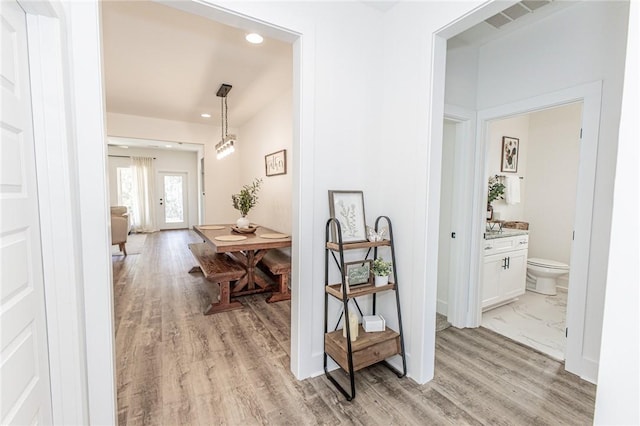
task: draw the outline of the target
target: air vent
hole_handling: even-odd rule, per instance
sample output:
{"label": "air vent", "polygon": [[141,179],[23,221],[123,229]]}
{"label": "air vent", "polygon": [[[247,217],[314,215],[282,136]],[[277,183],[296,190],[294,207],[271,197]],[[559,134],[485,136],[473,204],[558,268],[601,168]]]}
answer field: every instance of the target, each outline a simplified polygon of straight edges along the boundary
{"label": "air vent", "polygon": [[499,28],[508,23],[512,21],[511,19],[501,13],[499,13],[489,18],[485,21],[496,28]]}
{"label": "air vent", "polygon": [[552,0],[523,0],[522,2],[514,4],[514,5],[491,17],[484,21],[498,29],[507,24],[538,9],[543,6],[549,4]]}
{"label": "air vent", "polygon": [[516,3],[516,4],[504,10],[502,13],[511,19],[514,20],[530,12],[529,10],[519,3]]}
{"label": "air vent", "polygon": [[550,3],[550,0],[524,0],[520,3],[522,4],[526,7],[532,11],[536,10],[537,9]]}

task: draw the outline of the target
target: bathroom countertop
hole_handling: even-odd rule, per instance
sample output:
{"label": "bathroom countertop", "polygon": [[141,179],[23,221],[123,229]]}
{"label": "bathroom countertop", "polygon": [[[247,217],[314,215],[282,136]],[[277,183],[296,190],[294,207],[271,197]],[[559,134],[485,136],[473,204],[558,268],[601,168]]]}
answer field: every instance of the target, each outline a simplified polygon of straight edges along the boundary
{"label": "bathroom countertop", "polygon": [[528,235],[529,231],[527,230],[523,230],[507,228],[503,228],[502,231],[486,231],[484,234],[484,239],[487,240],[523,235]]}

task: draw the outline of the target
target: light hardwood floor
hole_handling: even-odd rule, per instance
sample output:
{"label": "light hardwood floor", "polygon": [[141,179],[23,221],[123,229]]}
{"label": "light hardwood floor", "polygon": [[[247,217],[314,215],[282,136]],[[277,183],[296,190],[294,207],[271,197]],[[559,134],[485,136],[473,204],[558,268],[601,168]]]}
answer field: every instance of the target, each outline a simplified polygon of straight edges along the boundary
{"label": "light hardwood floor", "polygon": [[384,367],[374,366],[357,373],[357,396],[353,402],[347,402],[324,376],[297,382],[289,369],[289,302],[266,304],[263,295],[242,298],[245,309],[204,317],[201,312],[217,291],[198,274],[187,274],[193,263],[187,244],[200,240],[192,231],[165,231],[149,235],[141,254],[125,257],[113,256],[116,332],[116,355],[118,418],[120,425],[242,425],[263,424],[284,425],[347,424],[384,425],[469,424],[476,425],[591,424],[596,387],[564,371],[561,363],[483,328],[462,330],[451,327],[437,334],[435,379],[421,387],[408,378],[399,379]]}

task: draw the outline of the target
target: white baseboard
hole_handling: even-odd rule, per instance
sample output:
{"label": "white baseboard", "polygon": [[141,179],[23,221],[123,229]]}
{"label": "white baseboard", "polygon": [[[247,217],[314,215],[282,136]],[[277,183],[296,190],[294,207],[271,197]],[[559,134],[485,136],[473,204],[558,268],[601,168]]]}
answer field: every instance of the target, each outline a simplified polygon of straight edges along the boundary
{"label": "white baseboard", "polygon": [[581,378],[594,384],[597,384],[598,371],[599,367],[599,363],[596,361],[584,358],[582,360],[582,370],[580,376]]}
{"label": "white baseboard", "polygon": [[439,299],[437,301],[436,312],[442,315],[448,316],[448,303]]}

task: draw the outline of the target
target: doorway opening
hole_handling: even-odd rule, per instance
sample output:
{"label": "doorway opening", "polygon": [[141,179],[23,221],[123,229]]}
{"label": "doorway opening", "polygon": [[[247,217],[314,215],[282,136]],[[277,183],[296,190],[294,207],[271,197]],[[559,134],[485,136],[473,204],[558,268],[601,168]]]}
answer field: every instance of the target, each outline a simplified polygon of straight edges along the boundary
{"label": "doorway opening", "polygon": [[[459,327],[479,327],[482,323],[482,313],[484,264],[487,196],[487,177],[491,175],[491,161],[499,162],[500,156],[490,160],[490,144],[491,124],[500,120],[531,113],[553,116],[554,107],[574,108],[574,117],[579,115],[579,128],[573,131],[580,136],[577,169],[574,163],[575,214],[568,213],[572,240],[564,244],[570,246],[570,258],[567,264],[571,266],[567,293],[566,328],[565,369],[584,377],[591,377],[592,373],[583,363],[583,347],[587,284],[589,272],[589,255],[591,244],[592,209],[594,200],[595,160],[598,144],[598,132],[600,116],[601,81],[584,85],[485,110],[478,111],[476,138],[467,138],[467,143],[475,145],[475,155],[467,150],[455,151],[455,159],[460,162],[471,161],[471,172],[467,175],[454,174],[459,181],[453,185],[453,211],[473,212],[463,216],[462,223],[467,225],[456,229],[456,221],[451,230],[456,236],[445,234],[453,241],[448,252],[441,253],[460,265],[454,277],[449,278],[447,314],[450,322]],[[530,179],[542,181],[541,197],[550,196],[544,192],[553,187],[553,182],[547,182],[551,173],[537,170]],[[534,253],[541,258],[545,258],[543,245],[539,245],[536,238]],[[550,213],[547,207],[539,216],[552,215],[559,208],[555,205]],[[501,150],[502,136],[513,136],[504,130],[497,141]],[[546,158],[549,154],[544,150],[539,155]],[[466,200],[472,206],[466,205],[458,200]],[[489,303],[486,307],[493,307],[497,303]],[[555,229],[551,223],[551,235]],[[468,256],[463,251],[469,249]]]}
{"label": "doorway opening", "polygon": [[[238,213],[231,207],[230,194],[241,188],[249,179],[244,175],[264,176],[264,154],[283,147],[251,146],[252,141],[264,141],[264,132],[258,137],[249,137],[249,131],[256,133],[255,126],[252,130],[247,126],[244,139],[241,131],[236,153],[219,162],[209,153],[210,143],[220,132],[213,132],[202,135],[196,132],[188,135],[203,140],[204,155],[198,157],[199,173],[188,176],[199,181],[200,193],[194,197],[189,194],[189,199],[201,201],[198,209],[189,209],[189,215],[199,211],[203,219],[197,222],[201,224],[229,223],[237,218]],[[288,116],[289,126],[283,129],[279,138],[275,143],[282,144],[282,134],[292,134],[292,149],[287,149],[289,157],[288,162],[294,166],[287,176],[265,178],[267,184],[262,187],[261,206],[265,210],[289,211],[290,215],[280,214],[279,219],[289,217],[289,229],[277,227],[273,229],[292,235],[294,248],[291,253],[291,260],[293,272],[291,278],[291,370],[298,376],[306,377],[307,373],[300,368],[310,369],[307,365],[299,366],[302,360],[305,364],[310,354],[299,355],[299,351],[306,352],[307,345],[300,345],[298,341],[300,333],[298,323],[301,319],[295,306],[299,294],[296,273],[300,273],[297,268],[299,247],[296,247],[300,225],[298,216],[300,201],[298,197],[300,183],[298,161],[300,159],[299,136],[294,133],[299,130],[299,117],[301,108],[297,100],[300,96],[299,62],[294,61],[292,73],[291,90],[287,92],[280,92],[277,96],[278,101],[287,100],[292,113]],[[170,13],[188,14],[202,22],[203,18],[230,27],[237,32],[250,28],[254,30],[261,30],[275,41],[289,45],[290,56],[294,57],[299,56],[300,45],[296,43],[298,35],[287,32],[280,27],[276,28],[231,14],[214,6],[201,4],[194,2],[184,2],[179,5],[171,3],[162,6],[171,6]],[[287,189],[285,185],[278,185],[287,179],[290,181],[287,196],[292,202],[282,202],[278,205],[267,205],[268,202],[286,199],[278,194],[267,194],[266,190],[281,191]],[[233,93],[239,94],[253,90],[252,86],[248,84],[237,85]],[[238,161],[244,155],[252,155],[251,161]],[[254,215],[251,219],[260,224],[263,218]],[[163,189],[164,182],[159,182],[156,186]],[[237,173],[241,177],[241,181],[235,182]],[[210,23],[205,24],[199,23],[206,28],[211,27]],[[238,58],[232,58],[224,64],[231,63]],[[207,81],[211,79],[210,73],[207,73]],[[256,100],[250,107],[255,108]],[[283,109],[282,102],[277,105]],[[164,203],[159,210],[164,210]],[[303,333],[305,340],[308,333]],[[239,115],[230,114],[233,118]],[[182,20],[190,19],[182,16]],[[260,100],[259,95],[254,98]],[[167,197],[163,197],[163,204]],[[269,151],[260,152],[264,149]]]}
{"label": "doorway opening", "polygon": [[[449,300],[454,292],[456,302],[462,309],[452,311],[448,306],[448,315],[450,323],[456,321],[462,327],[479,327],[482,321],[482,292],[483,260],[479,254],[483,249],[487,204],[487,170],[486,139],[490,121],[576,102],[583,102],[582,131],[576,202],[577,207],[574,223],[575,237],[569,265],[579,267],[571,269],[567,310],[567,341],[565,369],[593,382],[597,375],[597,364],[590,360],[583,345],[585,338],[585,318],[592,232],[592,221],[595,181],[595,172],[599,131],[602,82],[597,80],[584,84],[568,85],[563,89],[548,86],[546,93],[542,84],[538,93],[533,92],[519,99],[499,100],[492,104],[485,99],[481,103],[477,97],[488,95],[477,90],[478,75],[474,73],[473,64],[477,64],[480,56],[473,56],[471,51],[462,51],[454,58],[448,58],[447,40],[476,25],[483,15],[479,10],[474,16],[454,23],[437,34],[434,44],[435,66],[435,84],[445,83],[446,100],[463,105],[474,106],[484,103],[495,106],[473,111],[475,134],[469,138],[470,150],[462,152],[464,158],[471,158],[469,175],[460,186],[462,193],[469,195],[467,206],[454,204],[452,211],[464,211],[467,229],[451,229],[446,235],[455,240],[451,244],[451,252],[444,254],[461,260],[465,267],[459,270],[468,278],[449,282]],[[449,59],[472,65],[459,67],[463,71],[456,75],[459,84],[453,88],[446,83],[454,64]],[[432,106],[434,123],[448,117],[446,113],[447,105],[436,104]],[[442,140],[441,128],[433,126],[432,140],[435,144]],[[437,167],[442,159],[433,158],[432,166]],[[457,91],[462,86],[471,90]],[[456,161],[462,160],[456,152]],[[466,250],[469,255],[460,255]],[[471,87],[466,87],[463,83],[469,83]]]}
{"label": "doorway opening", "polygon": [[[514,185],[520,194],[516,201],[511,193],[502,195],[492,203],[493,220],[487,223],[483,252],[479,254],[483,267],[482,290],[482,326],[542,352],[561,361],[565,359],[566,339],[566,315],[571,254],[576,206],[576,193],[579,163],[582,102],[490,121],[486,142],[488,162],[486,181],[493,177],[496,182]],[[518,140],[517,172],[503,172],[504,166],[501,162],[502,141],[505,135]],[[519,240],[513,250],[494,253],[496,246],[507,239]],[[508,268],[502,268],[501,261],[508,258]]]}

